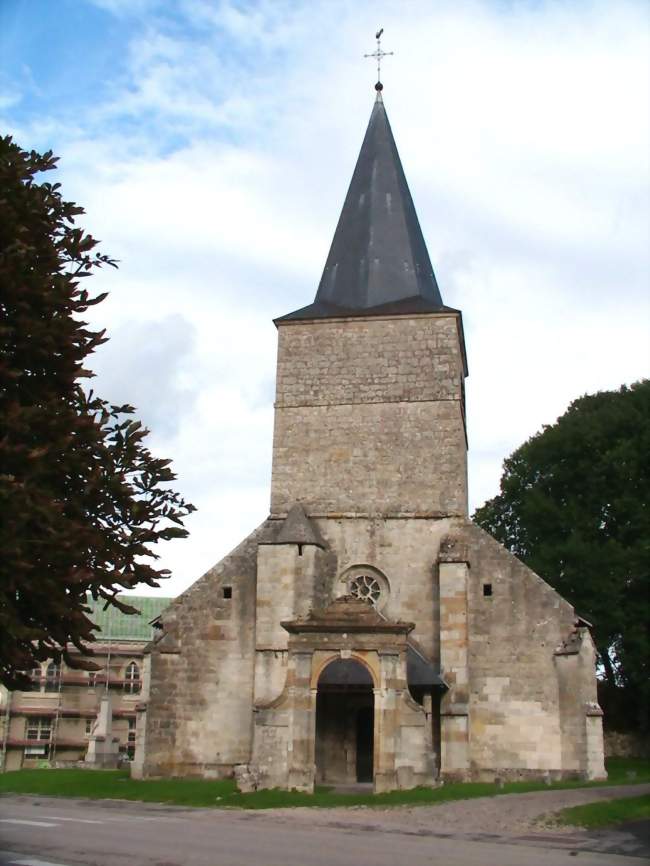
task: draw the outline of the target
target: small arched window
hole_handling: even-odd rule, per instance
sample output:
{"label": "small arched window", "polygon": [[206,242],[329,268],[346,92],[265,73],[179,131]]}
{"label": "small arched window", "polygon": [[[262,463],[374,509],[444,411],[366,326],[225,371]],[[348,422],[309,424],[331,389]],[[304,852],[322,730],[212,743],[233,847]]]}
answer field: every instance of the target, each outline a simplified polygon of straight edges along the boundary
{"label": "small arched window", "polygon": [[348,569],[341,577],[341,582],[347,586],[347,594],[364,601],[379,610],[383,609],[388,601],[389,593],[389,584],[385,576],[377,569],[368,565],[355,565]]}
{"label": "small arched window", "polygon": [[127,666],[125,670],[124,681],[124,691],[128,694],[138,694],[141,690],[141,681],[139,665],[132,661]]}
{"label": "small arched window", "polygon": [[50,662],[47,666],[45,680],[45,692],[54,692],[59,691],[61,682],[61,670],[60,665],[54,662]]}
{"label": "small arched window", "polygon": [[381,595],[381,587],[376,577],[371,574],[358,574],[351,579],[349,585],[350,593],[353,597],[358,598],[374,606],[380,601]]}

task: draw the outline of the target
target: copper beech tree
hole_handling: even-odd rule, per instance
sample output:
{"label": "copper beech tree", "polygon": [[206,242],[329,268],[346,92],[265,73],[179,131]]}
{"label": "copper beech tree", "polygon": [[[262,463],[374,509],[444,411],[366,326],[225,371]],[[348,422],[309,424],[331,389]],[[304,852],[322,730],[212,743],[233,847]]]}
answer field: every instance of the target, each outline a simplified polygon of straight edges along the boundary
{"label": "copper beech tree", "polygon": [[174,479],[169,460],[155,458],[144,444],[148,431],[133,417],[134,407],[110,405],[84,386],[92,374],[85,366],[88,356],[106,339],[105,332],[91,331],[82,318],[87,309],[103,301],[105,294],[91,296],[85,284],[96,269],[116,263],[96,250],[97,241],[74,223],[84,209],[62,198],[59,185],[36,177],[57,167],[52,153],[25,152],[8,137],[0,138],[0,551],[0,681],[11,689],[26,685],[24,672],[45,658],[61,659],[74,667],[95,669],[94,662],[69,653],[72,647],[89,656],[94,627],[87,606],[88,594],[129,614],[136,611],[116,598],[117,592],[143,584],[153,586],[169,572],[155,567],[155,543],[188,535],[182,521],[194,509],[168,484]]}

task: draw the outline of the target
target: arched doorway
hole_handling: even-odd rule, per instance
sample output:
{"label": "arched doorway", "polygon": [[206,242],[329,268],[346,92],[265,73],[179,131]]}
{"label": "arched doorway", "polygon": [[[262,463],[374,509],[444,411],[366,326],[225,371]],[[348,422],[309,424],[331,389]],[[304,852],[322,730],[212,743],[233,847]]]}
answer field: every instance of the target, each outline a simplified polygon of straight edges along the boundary
{"label": "arched doorway", "polygon": [[352,659],[337,659],[326,666],[318,679],[316,709],[316,781],[323,783],[373,782],[374,726],[374,704],[373,681],[368,669],[361,663]]}

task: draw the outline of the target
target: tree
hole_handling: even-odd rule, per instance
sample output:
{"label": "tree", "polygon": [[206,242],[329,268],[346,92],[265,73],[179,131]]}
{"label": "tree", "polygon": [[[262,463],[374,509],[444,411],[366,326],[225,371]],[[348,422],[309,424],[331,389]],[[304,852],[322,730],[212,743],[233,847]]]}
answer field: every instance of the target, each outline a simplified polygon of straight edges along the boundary
{"label": "tree", "polygon": [[137,611],[116,598],[117,592],[143,583],[153,587],[169,572],[154,567],[152,546],[162,540],[187,536],[182,520],[195,509],[168,485],[175,478],[168,461],[154,457],[143,443],[148,431],[133,417],[134,407],[111,405],[81,386],[93,374],[84,367],[85,359],[106,339],[105,332],[90,331],[81,316],[106,295],[91,297],[83,282],[98,268],[116,263],[96,250],[97,241],[74,223],[84,209],[62,199],[58,183],[36,182],[35,175],[56,169],[53,153],[26,153],[7,136],[0,139],[0,541],[0,681],[9,687],[26,687],[24,672],[45,658],[64,659],[72,666],[94,669],[95,664],[69,652],[73,647],[88,656],[94,628],[86,601],[89,596],[130,614]]}
{"label": "tree", "polygon": [[616,391],[602,392],[576,399],[559,419],[523,444],[505,462],[498,495],[476,511],[474,519],[570,601],[581,615],[593,621],[593,634],[609,690],[624,693],[627,717],[643,729],[648,729],[650,634],[650,523],[649,519],[650,379]]}

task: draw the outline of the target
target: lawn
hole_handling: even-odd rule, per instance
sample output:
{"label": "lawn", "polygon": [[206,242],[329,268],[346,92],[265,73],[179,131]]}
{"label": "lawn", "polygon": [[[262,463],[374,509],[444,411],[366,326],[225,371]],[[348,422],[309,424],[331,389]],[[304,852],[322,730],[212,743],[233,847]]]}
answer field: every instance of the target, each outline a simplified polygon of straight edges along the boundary
{"label": "lawn", "polygon": [[605,761],[608,777],[608,784],[626,784],[646,782],[650,782],[650,759],[630,758],[610,758]]}
{"label": "lawn", "polygon": [[259,809],[303,806],[320,807],[343,806],[361,806],[380,807],[413,804],[434,804],[455,800],[541,790],[573,788],[607,784],[624,784],[632,782],[650,782],[650,762],[634,759],[613,759],[608,762],[609,779],[607,783],[590,783],[570,781],[549,785],[539,782],[505,783],[502,788],[490,783],[462,783],[446,784],[438,788],[420,788],[408,791],[395,791],[377,795],[367,794],[337,793],[327,788],[318,788],[313,795],[276,789],[244,794],[238,792],[233,780],[168,779],[139,781],[130,779],[128,771],[103,771],[78,769],[24,770],[0,774],[0,793],[16,793],[99,799],[118,799],[171,804],[181,806]]}
{"label": "lawn", "polygon": [[550,820],[554,823],[577,826],[590,829],[617,825],[625,822],[650,819],[650,795],[634,797],[599,802],[568,808],[552,815]]}

